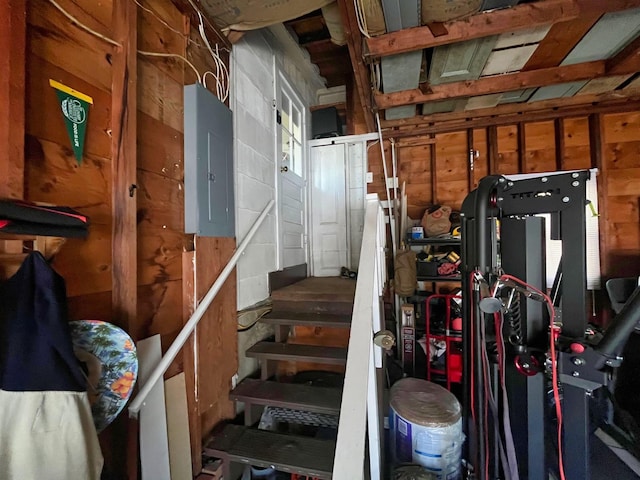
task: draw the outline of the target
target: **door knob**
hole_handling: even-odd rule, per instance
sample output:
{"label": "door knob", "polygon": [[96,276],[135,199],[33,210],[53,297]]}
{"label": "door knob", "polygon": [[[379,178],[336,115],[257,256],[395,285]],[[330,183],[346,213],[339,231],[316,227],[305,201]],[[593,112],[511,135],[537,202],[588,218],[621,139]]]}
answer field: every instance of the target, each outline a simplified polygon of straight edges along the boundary
{"label": "door knob", "polygon": [[286,166],[282,166],[284,167],[281,167],[280,171],[283,172],[288,172],[288,167]]}

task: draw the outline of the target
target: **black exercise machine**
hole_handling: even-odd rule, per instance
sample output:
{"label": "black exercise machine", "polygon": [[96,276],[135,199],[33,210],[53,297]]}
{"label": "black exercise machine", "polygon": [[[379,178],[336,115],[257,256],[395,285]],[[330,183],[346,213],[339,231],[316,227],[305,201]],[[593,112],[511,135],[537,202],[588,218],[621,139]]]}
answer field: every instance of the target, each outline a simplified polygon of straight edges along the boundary
{"label": "black exercise machine", "polygon": [[[550,472],[565,480],[590,480],[590,402],[594,393],[610,381],[612,369],[620,364],[620,355],[627,339],[640,319],[640,289],[636,290],[599,342],[587,335],[586,268],[586,183],[590,176],[589,170],[553,174],[513,181],[501,176],[486,176],[467,197],[462,205],[463,347],[463,404],[464,428],[467,439],[464,454],[469,478],[548,480]],[[551,295],[546,296],[545,247],[545,222],[538,214],[550,214],[551,238],[562,240],[562,258]]]}

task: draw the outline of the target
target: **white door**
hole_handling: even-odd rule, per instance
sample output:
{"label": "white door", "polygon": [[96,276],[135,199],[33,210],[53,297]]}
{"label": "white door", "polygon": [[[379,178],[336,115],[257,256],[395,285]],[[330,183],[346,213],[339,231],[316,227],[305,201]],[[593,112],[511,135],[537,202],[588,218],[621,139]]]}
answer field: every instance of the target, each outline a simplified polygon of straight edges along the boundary
{"label": "white door", "polygon": [[277,117],[278,128],[277,153],[279,160],[277,164],[278,172],[278,239],[279,245],[278,250],[280,259],[279,264],[280,269],[306,263],[306,207],[304,146],[304,109],[301,102],[280,75],[279,82]]}
{"label": "white door", "polygon": [[314,276],[339,276],[341,267],[347,266],[347,223],[346,190],[345,149],[343,144],[311,147],[311,173],[312,187],[311,191],[313,246],[312,262]]}

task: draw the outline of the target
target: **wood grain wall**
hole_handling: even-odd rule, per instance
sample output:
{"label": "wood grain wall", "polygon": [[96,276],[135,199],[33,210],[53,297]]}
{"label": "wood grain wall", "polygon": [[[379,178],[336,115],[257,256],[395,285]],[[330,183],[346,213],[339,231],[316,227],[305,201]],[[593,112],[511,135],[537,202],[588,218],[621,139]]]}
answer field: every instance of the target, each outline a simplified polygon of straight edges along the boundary
{"label": "wood grain wall", "polygon": [[[10,133],[10,148],[22,148],[19,140],[24,136],[24,166],[14,164],[20,156],[2,155],[0,172],[9,172],[0,179],[2,195],[71,207],[91,217],[88,239],[69,239],[54,260],[52,265],[66,280],[70,319],[100,319],[118,323],[137,340],[159,333],[166,350],[235,249],[235,239],[194,238],[184,233],[183,85],[196,82],[196,76],[179,58],[161,58],[138,55],[136,72],[129,74],[128,85],[136,85],[133,119],[138,140],[132,145],[133,157],[124,159],[135,164],[135,231],[129,244],[137,256],[135,272],[125,272],[138,285],[134,319],[123,323],[112,300],[114,255],[114,222],[113,129],[113,83],[117,81],[114,64],[117,48],[72,24],[49,1],[27,2],[25,63],[23,67],[25,107],[13,102],[11,109],[0,112],[2,120],[24,111],[24,132]],[[237,371],[236,302],[235,274],[231,276],[197,330],[198,354],[196,359],[194,338],[170,368],[167,377],[184,370],[189,378],[189,404],[194,465],[199,472],[201,441],[221,419],[234,417],[233,405],[228,399],[232,375]],[[156,0],[137,10],[136,31],[138,50],[186,56],[201,74],[215,67],[197,31],[192,11],[181,12],[171,0]],[[73,156],[54,89],[48,85],[51,78],[94,98],[89,113],[83,162],[79,166]],[[57,0],[62,7],[87,26],[111,38],[117,35],[113,17],[115,3],[129,0]],[[137,475],[137,458],[129,458],[129,465],[124,465],[127,426],[118,425],[100,435],[108,466],[121,478]],[[11,32],[11,38],[1,37],[3,49],[20,52],[13,16],[17,2],[13,0],[1,8],[3,33]],[[1,94],[14,91],[20,68],[7,86],[4,75],[0,85]],[[4,66],[16,61],[14,54],[0,57]],[[16,249],[0,238],[0,250]],[[217,42],[214,31],[208,31],[211,42]],[[228,50],[221,52],[228,65]]]}
{"label": "wood grain wall", "polygon": [[[601,261],[603,281],[613,277],[640,275],[640,112],[600,113],[590,115],[586,109],[582,116],[563,117],[560,110],[553,119],[483,127],[431,135],[409,136],[396,141],[399,184],[405,183],[408,196],[408,215],[417,220],[431,204],[440,203],[459,209],[465,196],[475,187],[480,179],[490,173],[525,173],[598,167]],[[369,171],[373,172],[374,183],[369,184],[369,193],[378,193],[382,199],[386,199],[380,150],[378,145],[369,149]],[[390,140],[384,141],[389,173],[391,168]],[[600,304],[605,311],[608,307],[604,298]],[[472,164],[470,150],[474,151]]]}

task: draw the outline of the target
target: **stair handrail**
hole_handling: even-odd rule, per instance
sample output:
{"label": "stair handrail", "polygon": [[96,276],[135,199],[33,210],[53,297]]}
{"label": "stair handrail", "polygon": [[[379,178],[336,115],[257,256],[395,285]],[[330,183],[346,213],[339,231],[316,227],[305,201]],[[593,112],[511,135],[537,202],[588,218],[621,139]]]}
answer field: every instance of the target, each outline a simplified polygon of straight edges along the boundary
{"label": "stair handrail", "polygon": [[381,479],[382,465],[380,402],[377,369],[382,367],[382,353],[380,347],[373,343],[373,334],[381,329],[382,319],[380,300],[386,277],[385,249],[386,239],[386,228],[384,214],[377,194],[367,195],[367,202],[356,288],[349,343],[332,478],[334,480],[362,480],[365,475],[365,448],[368,433],[369,457],[369,475],[372,480]]}
{"label": "stair handrail", "polygon": [[236,250],[224,268],[175,339],[148,378],[128,408],[130,417],[137,418],[146,398],[157,382],[165,373],[203,316],[236,265],[240,257],[276,202],[272,198],[265,207]]}

